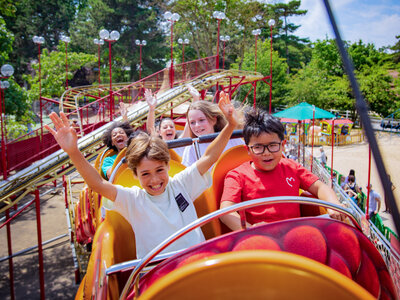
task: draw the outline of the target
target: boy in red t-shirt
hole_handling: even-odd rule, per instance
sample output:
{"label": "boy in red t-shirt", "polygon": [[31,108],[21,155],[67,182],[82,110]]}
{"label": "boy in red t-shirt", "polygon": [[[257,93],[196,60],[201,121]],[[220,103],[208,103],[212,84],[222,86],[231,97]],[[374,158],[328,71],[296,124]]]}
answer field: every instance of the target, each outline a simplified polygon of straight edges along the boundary
{"label": "boy in red t-shirt", "polygon": [[[321,181],[315,175],[293,160],[281,157],[286,142],[284,138],[284,127],[278,119],[261,110],[254,110],[247,113],[243,133],[250,160],[230,171],[225,177],[223,194],[221,200],[221,209],[241,202],[259,198],[279,196],[298,196],[300,188],[311,193],[320,199],[340,205],[333,190]],[[299,204],[277,204],[275,205],[266,205],[246,210],[247,227],[260,223],[271,222],[291,218],[300,217],[300,211]],[[221,217],[221,221],[233,230],[241,229],[240,215],[236,212]],[[343,215],[335,211],[328,210],[331,217],[339,220],[343,220]]]}

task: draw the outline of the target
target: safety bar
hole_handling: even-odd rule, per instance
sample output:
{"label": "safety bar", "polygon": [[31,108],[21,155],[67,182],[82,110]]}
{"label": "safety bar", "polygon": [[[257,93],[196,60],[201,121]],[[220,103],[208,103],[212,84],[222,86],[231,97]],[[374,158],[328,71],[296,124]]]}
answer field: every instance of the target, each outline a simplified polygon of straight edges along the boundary
{"label": "safety bar", "polygon": [[257,199],[244,202],[215,211],[192,222],[166,239],[144,257],[141,261],[135,268],[131,274],[120,296],[120,299],[125,299],[130,288],[133,282],[136,296],[139,296],[138,282],[139,274],[144,267],[159,253],[178,239],[195,229],[213,220],[225,215],[239,210],[243,210],[261,205],[285,203],[292,203],[316,205],[335,210],[349,217],[357,229],[358,228],[361,232],[361,227],[354,216],[353,216],[351,211],[341,206],[316,199],[307,197],[285,196],[281,196],[279,197],[273,197]]}
{"label": "safety bar", "polygon": [[[169,149],[174,148],[193,145],[192,144],[192,143],[197,142],[201,144],[201,143],[205,143],[212,142],[219,134],[219,132],[215,133],[214,133],[201,136],[197,138],[183,138],[171,140],[166,142],[168,146]],[[243,131],[241,130],[234,130],[231,136],[231,140],[233,138],[239,138],[243,137]]]}

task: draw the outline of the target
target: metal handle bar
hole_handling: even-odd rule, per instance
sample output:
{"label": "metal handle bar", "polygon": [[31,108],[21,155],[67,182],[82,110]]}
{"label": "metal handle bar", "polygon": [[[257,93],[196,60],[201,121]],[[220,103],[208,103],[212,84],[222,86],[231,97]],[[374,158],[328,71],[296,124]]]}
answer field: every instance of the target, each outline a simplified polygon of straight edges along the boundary
{"label": "metal handle bar", "polygon": [[141,261],[135,268],[131,274],[121,294],[120,299],[125,299],[133,281],[136,298],[139,294],[138,285],[138,276],[141,270],[159,253],[175,241],[191,231],[213,220],[230,213],[233,212],[267,204],[291,203],[308,204],[312,204],[335,210],[349,217],[355,226],[361,231],[361,228],[351,211],[341,206],[316,199],[312,198],[295,196],[281,196],[277,197],[262,198],[244,202],[215,211],[200,218],[187,225],[166,239],[144,257],[143,257]]}
{"label": "metal handle bar", "polygon": [[[219,133],[220,132],[214,133],[201,136],[197,138],[184,138],[176,139],[169,141],[166,142],[168,146],[169,149],[174,148],[193,145],[192,144],[192,143],[197,142],[201,144],[202,143],[207,143],[213,141],[219,134]],[[231,136],[231,140],[233,138],[239,138],[243,137],[243,131],[241,130],[234,130]]]}

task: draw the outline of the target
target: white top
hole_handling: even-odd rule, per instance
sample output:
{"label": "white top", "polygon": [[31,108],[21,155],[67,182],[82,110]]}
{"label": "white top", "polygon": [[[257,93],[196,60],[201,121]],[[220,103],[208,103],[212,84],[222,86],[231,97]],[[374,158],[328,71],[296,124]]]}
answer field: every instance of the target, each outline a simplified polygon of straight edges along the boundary
{"label": "white top", "polygon": [[369,196],[369,205],[368,214],[372,214],[371,213],[376,211],[378,207],[378,202],[380,198],[380,196],[376,191],[371,189]]}
{"label": "white top", "polygon": [[183,153],[186,147],[180,147],[176,148],[172,148],[181,158],[183,155]]}
{"label": "white top", "polygon": [[[195,162],[199,159],[197,159],[195,150],[193,145],[186,147],[183,153],[182,160],[182,164],[186,166],[191,166]],[[243,140],[244,139],[238,138],[234,139],[230,139],[223,151],[224,152],[229,149],[235,146],[239,145],[243,145],[245,144]],[[200,152],[200,157],[204,154],[207,148],[210,144],[211,143],[202,143],[204,144],[199,144]]]}
{"label": "white top", "polygon": [[[170,179],[163,194],[156,196],[152,196],[143,189],[136,186],[129,188],[117,185],[117,195],[113,209],[120,213],[131,225],[135,234],[137,258],[142,258],[159,244],[171,235],[193,221],[197,219],[197,215],[193,202],[204,190],[211,186],[212,181],[210,173],[208,172],[201,176],[195,164],[193,166],[185,169]],[[183,249],[205,241],[201,228],[197,228],[176,241],[161,252],[164,253]]]}

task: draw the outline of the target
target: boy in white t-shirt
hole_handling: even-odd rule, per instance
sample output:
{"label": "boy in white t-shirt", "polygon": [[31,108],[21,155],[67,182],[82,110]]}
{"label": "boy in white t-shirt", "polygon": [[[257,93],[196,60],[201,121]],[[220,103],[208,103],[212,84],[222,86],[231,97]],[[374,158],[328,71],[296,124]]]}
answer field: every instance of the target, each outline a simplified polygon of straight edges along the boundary
{"label": "boy in white t-shirt", "polygon": [[[135,233],[137,252],[137,257],[141,258],[167,237],[196,219],[197,215],[192,201],[211,185],[210,175],[207,171],[219,158],[237,124],[233,106],[225,93],[221,93],[219,105],[228,122],[215,140],[211,143],[202,157],[192,166],[177,174],[172,178],[168,177],[169,163],[169,153],[166,143],[158,137],[150,136],[144,133],[137,136],[128,146],[126,157],[128,165],[139,180],[143,189],[137,187],[125,188],[121,186],[114,185],[101,177],[97,171],[84,157],[77,147],[77,136],[75,131],[70,125],[64,113],[60,113],[60,117],[55,113],[50,114],[55,130],[46,125],[45,127],[51,132],[62,149],[66,152],[89,187],[99,194],[115,202],[114,208],[124,216],[131,224]],[[182,249],[197,244],[205,239],[199,228],[166,248],[165,252]]]}

